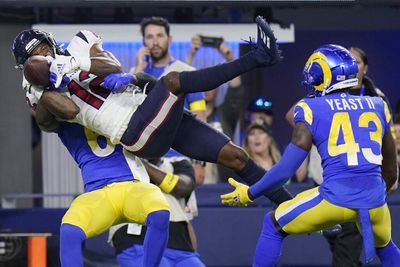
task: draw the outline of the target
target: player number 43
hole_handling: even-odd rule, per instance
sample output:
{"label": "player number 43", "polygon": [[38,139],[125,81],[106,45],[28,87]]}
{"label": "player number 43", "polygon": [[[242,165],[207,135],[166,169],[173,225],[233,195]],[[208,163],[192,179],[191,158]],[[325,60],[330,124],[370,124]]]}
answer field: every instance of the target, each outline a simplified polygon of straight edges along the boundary
{"label": "player number 43", "polygon": [[[358,166],[358,159],[357,155],[360,151],[359,144],[355,140],[353,131],[350,120],[349,114],[346,112],[340,112],[334,114],[330,130],[328,144],[328,152],[330,156],[336,156],[342,154],[347,154],[347,161],[349,166]],[[379,148],[381,148],[382,142],[381,138],[382,132],[382,125],[377,115],[372,112],[363,112],[359,118],[358,123],[358,127],[363,128],[368,126],[371,121],[376,125],[376,131],[370,132],[369,136],[370,140],[374,141],[379,144]],[[371,163],[380,165],[382,160],[382,154],[374,154],[371,148],[362,148],[361,152],[366,160]],[[342,131],[342,135],[344,140],[343,144],[338,144],[339,132]]]}

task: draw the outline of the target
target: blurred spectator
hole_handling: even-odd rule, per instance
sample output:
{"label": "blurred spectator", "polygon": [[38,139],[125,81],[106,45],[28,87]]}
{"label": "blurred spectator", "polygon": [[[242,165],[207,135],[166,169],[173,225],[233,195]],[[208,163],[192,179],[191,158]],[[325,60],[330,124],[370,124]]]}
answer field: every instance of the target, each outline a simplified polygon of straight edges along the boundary
{"label": "blurred spectator", "polygon": [[249,114],[249,118],[250,122],[253,122],[257,120],[261,120],[271,126],[273,122],[273,102],[268,99],[264,97],[256,97],[256,98],[252,100],[248,106],[247,110]]}
{"label": "blurred spectator", "polygon": [[[243,146],[246,151],[254,161],[266,170],[270,170],[281,158],[281,153],[272,134],[270,127],[268,124],[261,120],[255,120],[247,129],[245,137]],[[306,162],[296,171],[296,177],[298,182],[301,182],[305,180],[307,172],[307,166]]]}
{"label": "blurred spectator", "polygon": [[[241,138],[244,139],[243,144],[246,151],[246,146],[247,138],[249,131],[250,127],[261,123],[264,124],[267,129],[270,129],[273,122],[274,113],[273,110],[273,105],[272,101],[265,97],[260,96],[253,99],[249,104],[247,108],[247,112],[246,117],[247,124],[250,124],[246,134]],[[304,161],[300,168],[296,172],[296,176],[289,181],[293,182],[305,182],[307,178],[307,170],[308,162]],[[273,141],[274,145],[273,145],[279,153],[279,158],[273,163],[275,164],[280,158],[280,152],[276,145],[276,141]],[[271,129],[267,131],[272,138],[273,139]]]}
{"label": "blurred spectator", "polygon": [[[144,46],[140,48],[136,56],[136,66],[131,69],[132,73],[144,72],[153,76],[159,78],[173,71],[190,71],[196,69],[191,66],[181,61],[174,58],[169,51],[169,46],[172,42],[172,36],[169,34],[170,28],[168,21],[164,18],[160,17],[152,17],[148,18],[144,18],[141,22],[141,30]],[[185,104],[186,107],[197,114],[200,119],[205,120],[205,110],[204,93],[190,93],[186,95]]]}
{"label": "blurred spectator", "polygon": [[273,137],[272,132],[268,124],[260,120],[254,122],[247,128],[246,135],[244,139],[243,147],[250,156],[262,167],[266,170],[270,170],[281,158],[281,154]]}
{"label": "blurred spectator", "polygon": [[[206,108],[206,113],[207,123],[213,126],[215,130],[221,131],[231,138],[233,140],[235,140],[234,136],[235,130],[238,125],[244,92],[240,76],[238,76],[230,81],[228,84],[228,88],[223,102],[218,107],[216,104],[216,99],[219,88],[205,92]],[[223,167],[211,163],[207,163],[205,174],[205,183],[209,183],[226,182],[227,178],[234,176],[233,172]],[[186,58],[186,63],[191,64],[197,52],[203,45],[200,35],[198,34],[191,38],[191,47]],[[218,53],[220,53],[227,62],[234,60],[232,49],[225,42],[221,42],[215,49]]]}
{"label": "blurred spectator", "polygon": [[[222,104],[216,107],[215,101],[219,89],[217,88],[211,91],[205,92],[207,122],[213,125],[215,125],[216,129],[222,129],[222,131],[232,139],[238,122],[241,109],[244,92],[240,76],[238,76],[230,81],[228,84],[228,89]],[[191,38],[191,47],[186,58],[186,63],[191,64],[197,52],[203,45],[200,35],[198,34]],[[234,58],[231,47],[225,42],[221,42],[215,49],[218,53],[220,53],[227,62],[233,61]]]}
{"label": "blurred spectator", "polygon": [[242,127],[240,131],[239,143],[243,145],[243,141],[245,136],[245,130],[249,125],[258,120],[262,121],[270,126],[272,125],[273,121],[274,112],[273,111],[273,105],[272,101],[267,98],[262,96],[258,96],[250,101],[245,111],[244,122]]}
{"label": "blurred spectator", "polygon": [[[159,78],[173,71],[190,71],[196,69],[191,66],[181,61],[174,58],[169,51],[169,46],[172,42],[172,37],[170,34],[170,27],[167,19],[160,17],[151,17],[149,18],[144,18],[141,22],[141,30],[144,46],[140,48],[136,56],[136,66],[131,69],[132,73],[144,72],[153,76]],[[204,93],[199,92],[197,93],[190,93],[185,95],[185,107],[195,113],[200,120],[206,121],[205,112],[206,107],[204,97]],[[196,184],[201,185],[204,181],[205,175],[204,162],[194,161],[194,167],[196,175]],[[166,156],[180,156],[177,152],[170,150]]]}
{"label": "blurred spectator", "polygon": [[387,103],[390,109],[390,105],[388,100],[382,91],[378,88],[375,85],[371,78],[366,75],[368,70],[368,58],[365,52],[361,48],[355,47],[350,47],[349,50],[358,63],[358,72],[357,76],[358,80],[358,85],[354,87],[350,90],[350,94],[354,95],[369,96],[380,96]]}

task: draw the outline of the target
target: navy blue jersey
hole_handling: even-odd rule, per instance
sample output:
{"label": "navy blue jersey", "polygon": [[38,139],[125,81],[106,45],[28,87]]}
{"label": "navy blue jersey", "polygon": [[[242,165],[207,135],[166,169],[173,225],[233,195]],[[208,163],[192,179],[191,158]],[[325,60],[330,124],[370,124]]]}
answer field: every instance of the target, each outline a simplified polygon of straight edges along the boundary
{"label": "navy blue jersey", "polygon": [[308,127],[312,135],[313,141],[317,148],[322,160],[323,174],[324,180],[320,187],[320,192],[324,198],[334,204],[354,208],[368,208],[381,206],[385,203],[386,187],[381,174],[382,155],[381,150],[383,136],[390,130],[390,114],[386,103],[379,97],[371,97],[353,96],[346,93],[333,93],[325,96],[301,100],[295,107],[294,119],[295,123],[302,122]]}

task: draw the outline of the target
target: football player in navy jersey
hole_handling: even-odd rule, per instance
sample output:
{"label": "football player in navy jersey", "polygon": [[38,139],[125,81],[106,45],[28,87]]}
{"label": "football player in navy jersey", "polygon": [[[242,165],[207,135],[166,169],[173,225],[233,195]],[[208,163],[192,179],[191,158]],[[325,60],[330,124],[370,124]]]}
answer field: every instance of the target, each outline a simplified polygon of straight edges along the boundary
{"label": "football player in navy jersey", "polygon": [[[82,242],[86,239],[97,235],[107,230],[110,226],[123,222],[134,222],[147,225],[147,234],[143,243],[144,251],[142,266],[159,266],[168,238],[169,206],[165,198],[157,187],[149,183],[149,178],[140,160],[131,154],[124,151],[121,145],[112,145],[110,140],[78,124],[58,121],[53,113],[49,112],[48,108],[65,117],[74,118],[80,109],[66,96],[45,90],[40,99],[29,92],[35,90],[33,86],[25,83],[28,103],[31,107],[41,129],[47,131],[55,131],[81,170],[85,192],[73,200],[62,220],[60,231],[60,258],[62,266],[83,266],[82,249]],[[68,54],[75,49],[84,54],[92,50],[96,50],[97,57],[91,65],[90,70],[94,72],[98,69],[102,69],[98,74],[106,74],[106,70],[114,72],[120,70],[119,62],[108,56],[107,52],[101,51],[100,38],[89,31],[81,31],[72,40],[65,53]],[[55,56],[52,48],[59,49],[52,38],[46,33],[36,30],[26,30],[19,35],[20,39],[27,38],[32,45],[25,52],[24,57],[15,57],[22,67],[25,60],[32,55]],[[100,58],[100,54],[104,55],[104,59]],[[65,109],[70,112],[65,114]]]}
{"label": "football player in navy jersey", "polygon": [[293,199],[283,203],[265,216],[262,232],[256,247],[253,266],[275,266],[279,261],[283,239],[289,234],[310,233],[340,223],[349,221],[357,223],[363,238],[365,261],[370,263],[376,252],[384,266],[397,266],[400,261],[400,251],[391,239],[391,225],[390,214],[386,201],[387,192],[397,180],[396,154],[394,141],[390,131],[391,116],[387,104],[379,97],[351,96],[347,90],[357,84],[357,63],[349,51],[339,45],[324,45],[314,51],[305,65],[302,82],[313,98],[305,98],[297,103],[294,112],[294,120],[295,124],[291,142],[286,149],[280,162],[273,167],[260,181],[250,187],[230,179],[230,183],[236,188],[233,192],[221,196],[222,202],[230,205],[245,206],[264,192],[282,185],[297,169],[307,156],[312,144],[315,144],[322,159],[324,180],[319,187],[302,192]]}
{"label": "football player in navy jersey", "polygon": [[[172,72],[155,82],[152,90],[139,90],[138,86],[131,90],[121,90],[132,84],[137,84],[142,81],[135,75],[115,72],[104,77],[93,75],[96,64],[95,58],[90,52],[83,53],[74,47],[68,48],[70,56],[54,54],[55,59],[51,59],[50,79],[55,88],[71,99],[79,109],[79,113],[74,116],[66,118],[51,106],[56,102],[57,92],[25,86],[39,99],[47,95],[50,112],[57,117],[72,122],[76,122],[110,139],[112,144],[120,144],[135,155],[145,158],[156,158],[165,154],[170,147],[187,156],[194,159],[216,163],[232,169],[249,184],[253,184],[263,176],[266,171],[252,161],[243,149],[235,145],[224,135],[216,131],[206,124],[201,122],[183,108],[184,100],[186,93],[210,90],[227,81],[243,73],[259,67],[271,66],[280,63],[282,59],[275,37],[270,27],[262,17],[257,17],[256,21],[258,32],[258,38],[251,51],[245,55],[231,62],[196,71]],[[292,197],[283,187],[265,195],[270,199],[278,204]],[[27,47],[20,44],[21,40],[18,36],[14,43],[14,48]],[[80,38],[80,45],[86,46],[91,41]],[[14,49],[18,65],[18,49]],[[58,109],[63,108],[57,104]]]}

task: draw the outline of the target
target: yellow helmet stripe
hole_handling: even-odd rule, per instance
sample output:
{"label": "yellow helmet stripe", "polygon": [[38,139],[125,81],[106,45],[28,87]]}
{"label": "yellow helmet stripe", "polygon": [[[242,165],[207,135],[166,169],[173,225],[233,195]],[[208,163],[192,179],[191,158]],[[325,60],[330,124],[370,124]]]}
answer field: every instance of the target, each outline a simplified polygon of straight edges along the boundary
{"label": "yellow helmet stripe", "polygon": [[311,55],[306,64],[306,68],[309,68],[310,65],[315,62],[321,66],[323,73],[323,83],[317,86],[314,86],[315,89],[322,92],[324,88],[328,88],[332,80],[332,74],[330,68],[328,64],[328,60],[325,55],[319,52],[316,52]]}

